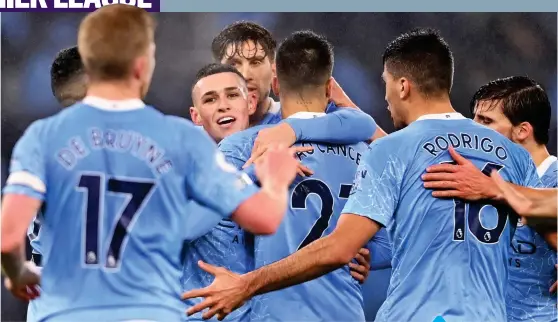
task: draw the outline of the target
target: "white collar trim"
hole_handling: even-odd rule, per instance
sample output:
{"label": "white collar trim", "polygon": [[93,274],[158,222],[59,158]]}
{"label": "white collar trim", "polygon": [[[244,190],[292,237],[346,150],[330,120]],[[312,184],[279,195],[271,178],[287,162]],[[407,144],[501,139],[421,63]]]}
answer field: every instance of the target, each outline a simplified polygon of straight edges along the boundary
{"label": "white collar trim", "polygon": [[325,113],[307,112],[298,112],[294,114],[293,114],[287,118],[307,119],[325,116],[327,114]]}
{"label": "white collar trim", "polygon": [[558,159],[557,158],[556,156],[549,155],[537,168],[537,174],[541,177],[543,176],[552,164],[554,162]]}
{"label": "white collar trim", "polygon": [[465,117],[460,113],[455,112],[453,113],[449,113],[429,114],[423,115],[417,119],[417,121],[422,120],[430,120],[434,119],[443,120],[452,120],[465,119]]}
{"label": "white collar trim", "polygon": [[281,107],[280,102],[276,101],[274,101],[270,98],[272,102],[269,111],[268,109],[268,113],[272,113],[275,114],[279,112]]}
{"label": "white collar trim", "polygon": [[126,111],[140,109],[145,107],[145,103],[139,99],[117,100],[108,100],[100,97],[94,96],[88,96],[83,99],[83,103],[94,107],[99,109],[111,111]]}

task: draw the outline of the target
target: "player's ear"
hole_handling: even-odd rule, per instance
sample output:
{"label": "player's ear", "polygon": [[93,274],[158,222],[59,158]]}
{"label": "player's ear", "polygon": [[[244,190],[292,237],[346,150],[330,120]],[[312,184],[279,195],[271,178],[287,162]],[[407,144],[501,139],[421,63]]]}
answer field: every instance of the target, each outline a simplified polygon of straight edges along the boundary
{"label": "player's ear", "polygon": [[190,107],[190,111],[191,119],[193,123],[199,126],[203,125],[202,124],[201,116],[199,112],[194,106]]}
{"label": "player's ear", "polygon": [[280,92],[280,88],[277,76],[273,76],[272,79],[272,89],[275,96],[279,96]]}
{"label": "player's ear", "polygon": [[132,73],[133,78],[139,80],[143,80],[145,76],[148,69],[148,61],[147,57],[143,56],[140,56],[134,60],[133,66]]}
{"label": "player's ear", "polygon": [[276,64],[274,61],[271,65],[272,75],[274,77],[276,77]]}
{"label": "player's ear", "polygon": [[333,89],[333,77],[330,77],[326,82],[326,98],[329,99],[331,98],[331,94]]}
{"label": "player's ear", "polygon": [[400,99],[407,99],[410,94],[410,87],[411,85],[408,79],[404,77],[403,77],[398,80],[398,87],[397,89],[399,92]]}
{"label": "player's ear", "polygon": [[527,122],[522,122],[513,128],[513,136],[514,141],[522,142],[524,141],[531,136],[533,132],[533,128],[531,124]]}
{"label": "player's ear", "polygon": [[254,93],[250,94],[249,94],[247,98],[248,102],[248,113],[250,116],[254,114],[256,112],[257,104],[257,95]]}

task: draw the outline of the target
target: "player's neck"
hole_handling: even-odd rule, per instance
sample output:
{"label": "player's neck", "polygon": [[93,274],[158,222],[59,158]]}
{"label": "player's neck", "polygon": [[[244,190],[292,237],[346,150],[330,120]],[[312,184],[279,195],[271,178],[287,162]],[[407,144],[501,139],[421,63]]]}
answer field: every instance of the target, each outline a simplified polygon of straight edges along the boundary
{"label": "player's neck", "polygon": [[136,88],[125,82],[97,82],[88,84],[87,96],[93,96],[101,98],[108,100],[121,100],[138,99],[142,99],[140,92],[140,89]]}
{"label": "player's neck", "polygon": [[410,104],[412,107],[408,109],[408,124],[412,123],[422,116],[431,114],[435,114],[456,113],[456,112],[451,103],[448,96],[443,98],[435,99],[424,99]]}
{"label": "player's neck", "polygon": [[537,142],[528,142],[530,143],[525,143],[521,145],[528,151],[536,166],[539,167],[550,155],[545,145],[538,144]]}
{"label": "player's neck", "polygon": [[280,96],[281,106],[281,115],[283,119],[290,117],[290,116],[299,112],[325,113],[327,105],[327,100],[325,99],[295,97],[289,96]]}
{"label": "player's neck", "polygon": [[260,124],[264,117],[269,111],[273,103],[273,99],[271,97],[267,97],[267,99],[256,107],[256,112],[250,116],[250,126],[254,126]]}

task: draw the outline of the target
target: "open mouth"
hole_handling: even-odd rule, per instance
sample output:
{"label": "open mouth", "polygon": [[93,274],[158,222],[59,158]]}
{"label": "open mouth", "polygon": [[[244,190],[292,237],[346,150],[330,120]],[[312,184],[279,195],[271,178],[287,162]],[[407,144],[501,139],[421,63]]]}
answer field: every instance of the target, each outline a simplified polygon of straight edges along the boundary
{"label": "open mouth", "polygon": [[227,125],[233,123],[236,119],[234,117],[228,116],[224,116],[226,117],[222,117],[217,120],[217,124],[220,125]]}

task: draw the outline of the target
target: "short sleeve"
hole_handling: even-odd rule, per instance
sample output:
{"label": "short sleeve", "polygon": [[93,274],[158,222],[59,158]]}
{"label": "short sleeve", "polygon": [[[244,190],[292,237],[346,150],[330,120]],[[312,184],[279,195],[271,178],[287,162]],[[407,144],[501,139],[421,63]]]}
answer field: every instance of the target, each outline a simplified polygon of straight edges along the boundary
{"label": "short sleeve", "polygon": [[359,215],[375,221],[385,226],[392,220],[396,208],[400,193],[400,187],[406,167],[396,154],[398,150],[393,148],[394,145],[391,139],[387,137],[371,144],[357,170],[350,196],[344,208],[343,213]]}
{"label": "short sleeve", "polygon": [[187,185],[193,197],[200,205],[205,206],[221,214],[224,218],[228,218],[243,202],[256,193],[258,189],[246,174],[240,171],[233,165],[226,160],[224,154],[217,149],[216,144],[211,140],[207,134],[199,130],[193,131],[191,130],[188,136],[188,144],[187,149],[190,159],[188,173],[186,177]]}
{"label": "short sleeve", "polygon": [[6,181],[6,185],[3,190],[3,194],[22,194],[43,201],[46,191],[46,161],[44,151],[42,129],[44,121],[37,121],[30,125],[16,144],[13,151],[10,166],[9,175]]}

